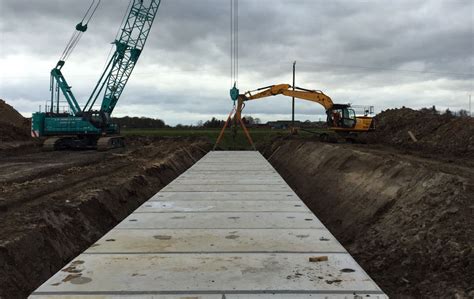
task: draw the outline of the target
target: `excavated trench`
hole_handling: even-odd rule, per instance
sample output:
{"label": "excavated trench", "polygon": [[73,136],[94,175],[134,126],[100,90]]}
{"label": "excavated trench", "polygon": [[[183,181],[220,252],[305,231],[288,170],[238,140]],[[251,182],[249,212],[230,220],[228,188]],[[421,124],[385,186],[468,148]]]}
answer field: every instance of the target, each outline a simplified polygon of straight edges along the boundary
{"label": "excavated trench", "polygon": [[280,139],[261,147],[261,151],[288,183],[387,294],[392,298],[471,298],[474,294],[472,283],[474,277],[472,241],[474,223],[472,219],[474,186],[472,168],[400,154],[388,149],[377,150],[355,145],[339,145],[291,139]]}
{"label": "excavated trench", "polygon": [[[387,294],[392,298],[462,298],[472,296],[473,266],[472,236],[474,224],[472,218],[473,168],[460,166],[404,155],[388,150],[375,150],[349,145],[326,144],[305,140],[277,139],[259,149],[288,183]],[[20,208],[2,209],[0,255],[0,298],[23,298],[70,260],[88,247],[147,199],[202,157],[211,148],[208,143],[183,141],[158,141],[145,146],[141,144],[129,153],[121,154],[97,164],[104,158],[94,156],[89,165],[78,164],[58,172],[58,179],[64,182],[68,178],[77,180],[67,193],[60,189],[49,190],[31,202],[27,201]],[[22,182],[18,188],[35,190],[44,184],[44,178],[39,178],[37,183],[28,176],[28,185]],[[90,179],[86,172],[95,167],[96,178]],[[11,195],[19,194],[12,188]],[[85,172],[84,179],[77,174]],[[9,182],[6,187],[16,187]],[[55,181],[54,175],[47,180]]]}

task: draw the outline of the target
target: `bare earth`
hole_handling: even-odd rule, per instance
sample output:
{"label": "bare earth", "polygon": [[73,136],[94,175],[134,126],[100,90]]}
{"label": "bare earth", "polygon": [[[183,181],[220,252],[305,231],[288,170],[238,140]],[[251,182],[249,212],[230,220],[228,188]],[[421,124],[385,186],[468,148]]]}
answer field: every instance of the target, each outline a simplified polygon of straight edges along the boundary
{"label": "bare earth", "polygon": [[200,139],[152,139],[143,138],[130,140],[127,149],[105,152],[88,151],[80,152],[40,152],[38,148],[31,148],[27,153],[0,152],[0,298],[24,298],[66,263],[93,243],[132,211],[189,167],[209,150],[210,144]]}

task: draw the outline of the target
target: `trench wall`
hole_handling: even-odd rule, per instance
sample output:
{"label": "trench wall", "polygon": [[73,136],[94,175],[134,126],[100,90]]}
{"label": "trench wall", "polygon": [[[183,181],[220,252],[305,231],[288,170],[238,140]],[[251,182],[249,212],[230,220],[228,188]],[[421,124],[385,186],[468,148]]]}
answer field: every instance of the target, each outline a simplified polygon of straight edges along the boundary
{"label": "trench wall", "polygon": [[108,185],[96,190],[86,190],[82,193],[73,195],[71,199],[79,204],[66,208],[49,208],[42,210],[38,210],[38,222],[27,231],[14,240],[2,241],[0,245],[0,298],[25,298],[35,289],[76,256],[90,246],[123,219],[162,188],[186,170],[208,152],[210,145],[205,149],[191,144],[178,149],[161,161],[153,161],[139,172],[130,173],[129,178],[123,181],[118,185]]}
{"label": "trench wall", "polygon": [[426,162],[420,159],[412,159],[390,152],[372,152],[354,146],[340,145],[289,139],[277,140],[261,149],[270,162],[296,192],[349,251],[369,274],[391,298],[428,296],[437,297],[468,296],[473,278],[473,253],[470,245],[473,233],[472,198],[474,191],[471,174],[456,170],[450,171],[440,170],[436,163]]}

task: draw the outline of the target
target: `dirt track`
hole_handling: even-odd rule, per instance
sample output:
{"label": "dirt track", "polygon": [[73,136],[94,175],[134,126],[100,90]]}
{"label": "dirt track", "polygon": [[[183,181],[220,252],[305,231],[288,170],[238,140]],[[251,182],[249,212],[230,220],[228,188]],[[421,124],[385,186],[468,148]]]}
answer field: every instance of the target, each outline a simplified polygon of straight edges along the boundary
{"label": "dirt track", "polygon": [[28,154],[16,155],[9,153],[0,157],[0,298],[23,298],[61,268],[66,263],[89,246],[127,215],[204,155],[210,148],[209,143],[200,139],[144,139],[129,140],[128,149],[102,153],[94,151],[76,152],[58,152],[42,153],[34,147]]}
{"label": "dirt track", "polygon": [[348,145],[338,145],[287,138],[278,140],[262,148],[267,158],[297,193],[349,251],[369,274],[391,298],[472,298],[474,291],[472,284],[474,280],[474,256],[472,238],[474,234],[473,206],[474,184],[474,169],[471,161],[445,159],[427,159],[405,154],[389,148],[374,149],[368,146]]}

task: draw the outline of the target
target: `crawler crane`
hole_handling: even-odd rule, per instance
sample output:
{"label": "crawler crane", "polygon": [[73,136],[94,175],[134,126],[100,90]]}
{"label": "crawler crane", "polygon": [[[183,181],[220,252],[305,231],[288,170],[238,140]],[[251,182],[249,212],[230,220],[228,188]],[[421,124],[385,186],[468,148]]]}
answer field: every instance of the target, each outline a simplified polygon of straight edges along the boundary
{"label": "crawler crane", "polygon": [[[77,25],[73,35],[56,66],[51,71],[51,97],[48,111],[34,113],[32,117],[32,137],[47,137],[42,147],[46,150],[53,150],[69,148],[80,149],[95,148],[99,150],[106,150],[110,148],[122,147],[124,143],[123,137],[119,136],[119,127],[111,121],[111,115],[125,87],[142,52],[162,0],[131,0],[127,9],[121,30],[114,41],[115,49],[106,67],[85,105],[81,108],[62,72],[65,62],[77,44],[82,34],[87,30],[89,22],[100,4],[100,0],[94,0],[87,11],[82,21]],[[67,112],[60,111],[60,100],[62,94],[69,108]],[[100,108],[95,108],[96,101],[101,97]]]}

